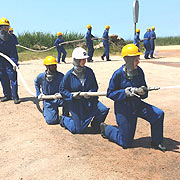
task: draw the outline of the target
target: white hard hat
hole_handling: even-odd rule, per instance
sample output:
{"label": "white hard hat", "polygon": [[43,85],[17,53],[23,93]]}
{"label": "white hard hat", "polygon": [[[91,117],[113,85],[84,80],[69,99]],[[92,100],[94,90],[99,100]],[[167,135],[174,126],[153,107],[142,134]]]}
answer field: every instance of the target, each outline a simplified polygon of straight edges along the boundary
{"label": "white hard hat", "polygon": [[72,53],[72,58],[75,59],[87,59],[89,57],[85,49],[81,48],[82,47],[78,47],[74,49]]}

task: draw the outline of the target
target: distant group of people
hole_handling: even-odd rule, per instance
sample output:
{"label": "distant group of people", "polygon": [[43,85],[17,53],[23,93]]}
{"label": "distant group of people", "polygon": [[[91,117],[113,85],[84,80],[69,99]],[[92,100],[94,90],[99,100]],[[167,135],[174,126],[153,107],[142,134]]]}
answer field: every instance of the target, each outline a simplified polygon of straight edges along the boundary
{"label": "distant group of people", "polygon": [[[97,39],[99,39],[92,35],[92,27],[89,23],[87,26],[87,28],[88,30],[85,37],[86,41],[86,45],[88,50],[88,56],[87,62],[93,62],[93,57],[94,51],[93,40]],[[66,63],[65,59],[67,54],[66,51],[63,46],[64,41],[63,38],[63,34],[60,32],[57,33],[57,38],[55,42],[54,41],[54,46],[56,46],[58,53],[57,62],[60,63],[61,56],[61,52],[63,54],[62,58],[62,62]],[[110,52],[109,45],[109,32],[110,26],[108,25],[106,25],[105,28],[102,38],[103,40],[104,52],[100,59],[104,60],[105,56],[107,61],[111,61],[109,57],[109,50]]]}
{"label": "distant group of people", "polygon": [[[166,147],[163,143],[163,130],[164,112],[160,109],[152,105],[145,103],[142,99],[148,98],[148,90],[143,70],[138,66],[141,53],[136,45],[132,44],[128,44],[122,48],[121,55],[126,63],[115,71],[111,77],[107,91],[106,97],[114,101],[114,111],[118,127],[106,124],[105,120],[109,112],[109,108],[99,101],[98,96],[91,96],[87,93],[98,91],[98,84],[93,70],[85,65],[87,59],[91,60],[92,56],[89,56],[85,49],[79,47],[74,49],[72,54],[73,66],[65,75],[62,73],[57,71],[57,59],[49,55],[45,58],[43,63],[46,68],[45,72],[39,74],[34,81],[37,98],[43,101],[43,115],[48,125],[60,124],[64,128],[75,134],[80,134],[85,133],[90,123],[90,125],[94,132],[101,133],[102,137],[109,139],[111,141],[116,143],[124,148],[124,149],[132,147],[138,116],[149,122],[151,126],[151,135],[152,139],[151,143],[151,147],[162,151],[166,151]],[[0,80],[3,88],[4,98],[1,99],[1,102],[9,100],[13,97],[15,105],[20,102],[17,92],[17,73],[15,68],[4,58],[0,55]],[[0,52],[8,56],[18,65],[18,60],[16,46],[18,43],[8,31],[10,23],[6,18],[0,18]],[[55,98],[50,100],[43,100],[43,97],[45,95],[53,95],[59,92],[62,96],[62,99]],[[106,27],[104,34],[105,40],[108,41],[108,31],[110,27]],[[60,115],[58,107],[62,107],[62,115]],[[108,58],[107,51],[102,56]],[[79,95],[81,92],[85,92],[84,96]],[[92,55],[92,51],[90,51],[90,55]]]}
{"label": "distant group of people", "polygon": [[142,40],[140,40],[140,29],[136,29],[136,35],[135,33],[133,44],[135,44],[139,49],[140,42],[143,42],[144,48],[145,46],[145,51],[144,58],[146,59],[155,58],[154,55],[155,46],[155,42],[154,42],[156,38],[155,28],[153,25],[151,29],[149,28],[148,28],[146,33],[144,35],[144,39]]}

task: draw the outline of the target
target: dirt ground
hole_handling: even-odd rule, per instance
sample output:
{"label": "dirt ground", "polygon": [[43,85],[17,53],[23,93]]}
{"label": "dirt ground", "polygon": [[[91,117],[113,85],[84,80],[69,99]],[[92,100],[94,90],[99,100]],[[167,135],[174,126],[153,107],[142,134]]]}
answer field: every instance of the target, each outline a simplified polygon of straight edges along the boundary
{"label": "dirt ground", "polygon": [[[167,89],[150,92],[148,97],[145,101],[154,105],[165,111],[164,132],[164,143],[167,147],[168,151],[164,153],[150,148],[150,124],[139,118],[138,121],[133,147],[125,150],[114,143],[102,138],[100,134],[94,134],[90,131],[82,135],[73,135],[68,131],[62,128],[58,125],[51,126],[47,125],[42,115],[42,103],[30,95],[19,80],[19,95],[21,99],[21,104],[16,105],[11,101],[0,103],[0,179],[5,180],[120,180],[142,180],[146,179],[161,180],[171,180],[180,179],[180,105],[180,89]],[[172,46],[174,47],[156,47],[156,59],[145,61],[143,57],[139,65],[144,70],[147,83],[150,86],[167,86],[180,85],[180,47]],[[94,70],[99,86],[99,91],[106,91],[110,79],[114,71],[124,63],[121,57],[115,56],[111,56],[112,62],[103,61],[98,57],[94,57],[94,63],[85,63]],[[42,64],[43,60],[34,60],[20,63],[20,69],[29,87],[35,92],[33,82],[36,76],[45,70]],[[105,122],[116,126],[113,107],[113,101],[104,97],[99,97],[102,102],[111,109]],[[58,70],[65,73],[72,67],[72,61],[69,57],[66,64],[58,64]],[[1,86],[0,88],[0,98],[3,96]]]}

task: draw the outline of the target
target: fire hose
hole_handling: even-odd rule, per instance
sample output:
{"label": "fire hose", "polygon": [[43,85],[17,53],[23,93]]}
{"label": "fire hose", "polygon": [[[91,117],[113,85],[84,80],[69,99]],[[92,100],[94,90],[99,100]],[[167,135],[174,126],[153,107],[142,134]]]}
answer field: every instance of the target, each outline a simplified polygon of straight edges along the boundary
{"label": "fire hose", "polygon": [[[23,84],[26,89],[32,96],[36,97],[35,93],[32,92],[30,88],[29,88],[20,71],[18,67],[8,56],[3,54],[3,53],[0,52],[0,56],[4,57],[13,67],[16,67],[16,70]],[[79,92],[81,93],[77,96],[106,96],[106,92]],[[148,87],[147,90],[150,91],[158,90],[169,89],[180,88],[180,85],[176,85],[174,86],[155,87]],[[62,98],[61,94],[59,93],[54,94],[56,95],[44,95],[43,94],[42,99],[58,99]],[[135,94],[134,94],[135,96],[140,97],[139,95]],[[74,92],[71,94],[76,93],[78,92]]]}
{"label": "fire hose", "polygon": [[[50,48],[43,50],[36,50],[28,48],[18,44],[17,47],[20,47],[33,52],[45,52],[51,50],[57,46],[54,46]],[[81,40],[76,40],[63,42],[58,45],[60,46],[66,44],[68,44],[78,42],[84,41],[87,39],[79,39]],[[92,38],[92,40],[95,40],[102,39],[104,38]]]}

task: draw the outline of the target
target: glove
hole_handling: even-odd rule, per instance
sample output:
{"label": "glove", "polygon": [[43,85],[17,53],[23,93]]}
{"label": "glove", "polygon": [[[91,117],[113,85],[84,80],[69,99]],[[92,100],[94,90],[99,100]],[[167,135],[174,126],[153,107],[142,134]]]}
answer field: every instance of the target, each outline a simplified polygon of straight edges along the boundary
{"label": "glove", "polygon": [[53,100],[54,99],[56,100],[60,98],[57,97],[61,94],[60,93],[56,93],[55,92]]}
{"label": "glove", "polygon": [[86,93],[85,92],[84,97],[85,99],[89,99],[91,97]]}
{"label": "glove", "polygon": [[142,96],[143,95],[148,91],[147,88],[148,87],[142,86],[140,87],[135,89],[134,93]]}
{"label": "glove", "polygon": [[73,96],[71,96],[75,99],[79,99],[82,98],[78,95],[81,93],[80,91],[78,92],[73,93]]}
{"label": "glove", "polygon": [[18,68],[19,70],[18,66],[14,65],[16,66],[13,66],[13,70],[16,71],[17,71]]}
{"label": "glove", "polygon": [[127,87],[125,90],[126,96],[129,97],[133,97],[134,95],[133,91],[132,93],[133,88],[131,87]]}
{"label": "glove", "polygon": [[43,100],[42,97],[43,96],[45,95],[42,93],[37,97],[39,100]]}

